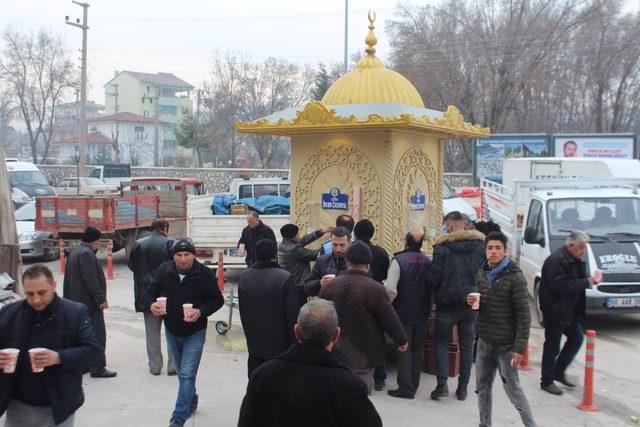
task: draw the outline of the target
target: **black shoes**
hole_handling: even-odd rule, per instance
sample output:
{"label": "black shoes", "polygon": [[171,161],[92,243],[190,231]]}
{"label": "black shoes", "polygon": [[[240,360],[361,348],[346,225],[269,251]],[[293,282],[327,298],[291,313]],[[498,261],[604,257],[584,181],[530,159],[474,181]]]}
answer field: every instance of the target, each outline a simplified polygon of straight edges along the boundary
{"label": "black shoes", "polygon": [[561,395],[563,394],[563,390],[562,390],[557,386],[553,383],[549,385],[541,385],[541,389],[551,394],[556,395]]}
{"label": "black shoes", "polygon": [[161,372],[156,372],[150,371],[150,372],[152,375],[157,376],[161,375]]}
{"label": "black shoes", "polygon": [[449,392],[448,387],[446,384],[438,384],[436,388],[432,391],[430,395],[431,399],[436,400],[437,400],[441,397],[445,397],[449,396]]}
{"label": "black shoes", "polygon": [[400,391],[400,389],[395,389],[397,390],[388,390],[388,395],[392,397],[398,398],[409,399],[414,399],[414,396],[415,395]]}
{"label": "black shoes", "polygon": [[176,376],[177,374],[177,372],[175,371],[171,371],[167,372],[167,375],[170,376]]}
{"label": "black shoes", "polygon": [[567,380],[566,375],[556,376],[555,381],[556,381],[562,384],[567,387],[572,388],[576,387],[576,385]]}
{"label": "black shoes", "polygon": [[90,376],[93,378],[112,378],[116,376],[118,372],[112,371],[110,371],[106,369],[103,369],[103,370],[95,372],[91,372]]}
{"label": "black shoes", "polygon": [[384,379],[382,380],[375,380],[374,383],[374,390],[376,391],[380,391],[384,389],[386,385],[386,383]]}
{"label": "black shoes", "polygon": [[458,400],[461,401],[465,401],[467,397],[467,389],[465,388],[458,387],[455,393]]}
{"label": "black shoes", "polygon": [[171,421],[169,427],[180,427],[184,426],[184,424],[176,421]]}

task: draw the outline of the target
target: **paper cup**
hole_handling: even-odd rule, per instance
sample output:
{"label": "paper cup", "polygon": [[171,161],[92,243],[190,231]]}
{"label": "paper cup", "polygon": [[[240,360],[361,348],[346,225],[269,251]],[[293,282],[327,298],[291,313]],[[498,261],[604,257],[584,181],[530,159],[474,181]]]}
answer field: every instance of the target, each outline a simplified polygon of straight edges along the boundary
{"label": "paper cup", "polygon": [[20,350],[15,348],[7,348],[0,350],[2,352],[11,355],[12,359],[12,362],[7,366],[5,366],[3,371],[7,374],[15,372],[15,368],[17,364],[18,357]]}
{"label": "paper cup", "polygon": [[193,304],[187,303],[188,304],[183,304],[183,310],[185,317],[189,311],[192,310],[193,306]]}
{"label": "paper cup", "polygon": [[480,301],[480,293],[472,293],[468,294],[474,298],[474,301],[471,308],[474,310],[478,310],[479,309]]}
{"label": "paper cup", "polygon": [[166,312],[166,304],[167,298],[165,297],[159,297],[155,300],[160,303],[165,310]]}
{"label": "paper cup", "polygon": [[47,350],[46,348],[33,348],[29,350],[30,359],[32,370],[35,373],[39,373],[44,371],[44,367],[36,366],[34,363],[34,359],[35,353]]}
{"label": "paper cup", "polygon": [[324,276],[327,277],[330,279],[333,279],[337,276],[334,274],[328,274]]}

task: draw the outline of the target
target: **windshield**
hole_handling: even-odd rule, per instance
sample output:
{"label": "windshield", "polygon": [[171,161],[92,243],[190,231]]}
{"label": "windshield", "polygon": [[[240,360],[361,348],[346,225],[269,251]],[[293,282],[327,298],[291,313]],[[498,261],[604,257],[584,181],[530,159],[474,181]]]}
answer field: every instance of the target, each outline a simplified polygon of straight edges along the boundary
{"label": "windshield", "polygon": [[81,185],[90,186],[97,186],[104,185],[103,181],[97,178],[90,177],[87,177],[83,178],[82,183]]}
{"label": "windshield", "polygon": [[580,230],[584,231],[593,237],[605,237],[610,238],[618,236],[622,237],[629,236],[640,236],[640,198],[590,198],[586,199],[563,199],[548,201],[548,213],[551,235],[566,236],[572,230]]}
{"label": "windshield", "polygon": [[446,183],[445,183],[443,187],[443,198],[445,199],[449,199],[457,197],[455,193],[451,187]]}
{"label": "windshield", "polygon": [[31,202],[22,206],[14,212],[15,220],[18,221],[35,221],[36,213],[35,202]]}
{"label": "windshield", "polygon": [[40,171],[10,171],[10,177],[11,185],[15,187],[18,186],[28,186],[45,185],[49,185],[44,176]]}

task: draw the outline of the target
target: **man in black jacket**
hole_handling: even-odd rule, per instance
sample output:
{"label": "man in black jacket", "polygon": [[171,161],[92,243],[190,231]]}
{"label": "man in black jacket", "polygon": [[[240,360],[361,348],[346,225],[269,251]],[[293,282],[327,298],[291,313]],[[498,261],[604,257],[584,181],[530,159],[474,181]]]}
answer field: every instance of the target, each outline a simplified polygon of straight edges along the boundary
{"label": "man in black jacket", "polygon": [[255,250],[256,260],[250,268],[242,272],[239,278],[238,293],[241,321],[247,341],[248,351],[248,375],[250,376],[254,369],[286,350],[294,343],[293,327],[296,321],[300,309],[306,301],[297,291],[293,276],[274,261],[276,256],[276,243],[268,239],[262,239],[256,243]]}
{"label": "man in black jacket", "polygon": [[[583,332],[581,324],[585,316],[586,289],[602,281],[602,272],[596,271],[592,277],[587,277],[585,264],[581,259],[586,249],[590,237],[582,231],[574,231],[567,237],[565,246],[552,253],[545,261],[543,265],[539,292],[540,304],[543,313],[545,332],[545,341],[543,350],[541,388],[549,393],[557,395],[563,394],[562,390],[553,383],[557,381],[568,387],[575,387],[566,377],[565,371],[579,350],[583,341]],[[567,339],[560,352],[561,338],[564,333]]]}
{"label": "man in black jacket", "polygon": [[[74,413],[85,403],[82,385],[83,368],[97,360],[99,347],[85,306],[56,296],[56,283],[50,270],[44,265],[36,264],[25,270],[22,277],[25,300],[6,305],[0,311],[0,416],[6,412],[5,426],[11,427],[74,426]],[[6,349],[19,349],[16,360]],[[33,354],[33,364],[30,360],[29,349],[41,349]],[[34,372],[33,366],[39,371]]]}
{"label": "man in black jacket", "polygon": [[101,348],[99,356],[95,364],[91,369],[91,377],[98,378],[108,378],[115,377],[118,373],[106,369],[106,329],[104,317],[104,310],[108,308],[106,292],[106,281],[103,269],[95,254],[100,244],[101,232],[93,227],[87,227],[83,234],[81,245],[73,250],[67,259],[63,285],[64,297],[73,301],[81,303],[87,307],[97,341]]}
{"label": "man in black jacket", "polygon": [[484,234],[474,230],[464,230],[464,221],[460,212],[454,211],[448,214],[446,218],[447,233],[442,235],[434,247],[433,260],[428,275],[428,284],[435,296],[436,311],[435,332],[435,347],[437,371],[437,386],[430,395],[433,400],[450,395],[447,384],[448,374],[448,360],[447,349],[453,326],[457,325],[460,354],[460,372],[456,394],[458,400],[465,400],[467,396],[467,389],[472,364],[474,331],[477,312],[471,309],[466,302],[467,295],[475,290],[475,275],[485,262]]}
{"label": "man in black jacket", "polygon": [[408,233],[405,237],[405,248],[402,252],[396,253],[389,269],[389,275],[385,284],[392,300],[392,304],[401,322],[408,340],[408,351],[398,353],[398,370],[397,377],[398,389],[387,391],[391,397],[413,399],[419,386],[424,350],[424,342],[426,331],[426,324],[430,307],[430,294],[427,288],[426,278],[431,263],[428,257],[421,252],[424,236],[422,232],[415,230]]}
{"label": "man in black jacket", "polygon": [[[335,227],[342,227],[346,229],[350,233],[352,233],[354,228],[355,223],[353,217],[347,214],[343,214],[336,218]],[[321,245],[319,255],[324,255],[332,253],[332,243],[330,238],[329,240],[325,241]]]}
{"label": "man in black jacket", "polygon": [[340,335],[337,313],[332,302],[320,299],[305,304],[300,311],[295,329],[295,335],[298,342],[287,351],[277,356],[257,369],[251,377],[241,408],[238,427],[268,426],[277,427],[299,426],[312,427],[334,426],[339,427],[371,427],[382,426],[381,420],[375,408],[367,396],[367,390],[364,383],[334,358],[332,351]]}
{"label": "man in black jacket", "polygon": [[304,289],[307,295],[311,297],[318,296],[322,286],[326,285],[332,279],[345,273],[347,269],[345,254],[351,243],[351,236],[349,231],[342,227],[336,227],[331,233],[331,238],[332,252],[328,254],[322,255],[318,258],[311,272],[305,280]]}
{"label": "man in black jacket", "polygon": [[[151,234],[136,241],[128,260],[128,267],[134,274],[134,303],[136,312],[142,312],[144,316],[147,354],[150,373],[154,375],[160,375],[163,365],[163,357],[161,347],[161,332],[162,318],[154,315],[144,306],[146,290],[159,266],[171,259],[171,248],[174,240],[168,238],[169,224],[166,219],[155,219],[151,225]],[[168,359],[167,371],[168,375],[176,375],[176,370],[170,353]]]}
{"label": "man in black jacket", "polygon": [[238,255],[246,254],[245,261],[248,268],[255,261],[254,254],[255,244],[260,240],[264,238],[276,241],[275,235],[272,229],[261,221],[258,213],[252,211],[247,214],[247,226],[243,229],[237,245],[238,249]]}
{"label": "man in black jacket", "polygon": [[278,264],[292,275],[296,286],[303,287],[303,282],[310,272],[310,267],[309,263],[314,261],[318,258],[319,250],[315,250],[304,248],[308,245],[333,230],[333,227],[326,227],[307,234],[301,237],[299,235],[299,228],[294,224],[287,224],[281,227],[280,232],[282,236],[282,241],[278,246],[277,254],[278,256]]}

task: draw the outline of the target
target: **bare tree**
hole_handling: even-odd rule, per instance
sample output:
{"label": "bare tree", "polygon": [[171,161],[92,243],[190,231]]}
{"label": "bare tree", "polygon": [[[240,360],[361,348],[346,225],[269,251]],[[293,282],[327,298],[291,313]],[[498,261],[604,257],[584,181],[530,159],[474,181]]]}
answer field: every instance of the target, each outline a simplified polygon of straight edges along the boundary
{"label": "bare tree", "polygon": [[0,60],[0,83],[11,102],[18,110],[24,122],[29,137],[33,161],[38,163],[38,154],[41,154],[40,162],[44,162],[48,157],[53,129],[54,117],[56,106],[65,95],[67,90],[76,84],[76,73],[71,61],[64,41],[59,37],[43,29],[37,33],[25,33],[10,28],[3,31],[2,38],[4,46]]}

